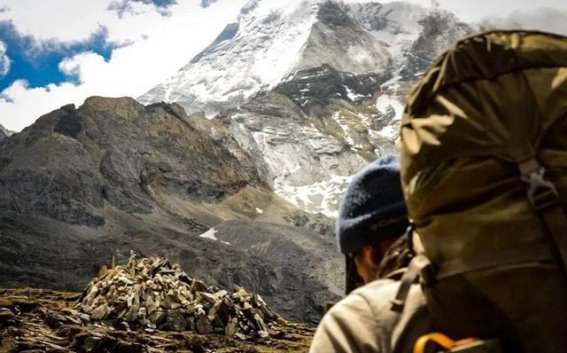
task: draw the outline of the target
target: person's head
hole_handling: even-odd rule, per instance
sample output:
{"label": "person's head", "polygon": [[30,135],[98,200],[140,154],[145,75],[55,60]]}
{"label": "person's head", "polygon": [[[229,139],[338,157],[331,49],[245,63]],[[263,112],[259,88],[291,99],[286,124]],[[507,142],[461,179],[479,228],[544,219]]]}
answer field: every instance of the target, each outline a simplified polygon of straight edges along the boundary
{"label": "person's head", "polygon": [[[355,174],[343,198],[338,215],[336,231],[340,251],[347,256],[347,276],[352,275],[351,271],[356,271],[365,284],[375,279],[381,262],[387,250],[400,236],[404,234],[409,224],[401,186],[399,170],[399,159],[395,156],[386,156],[380,158],[363,168]],[[352,279],[347,278],[347,292],[353,289],[351,283],[349,288],[349,283]]]}

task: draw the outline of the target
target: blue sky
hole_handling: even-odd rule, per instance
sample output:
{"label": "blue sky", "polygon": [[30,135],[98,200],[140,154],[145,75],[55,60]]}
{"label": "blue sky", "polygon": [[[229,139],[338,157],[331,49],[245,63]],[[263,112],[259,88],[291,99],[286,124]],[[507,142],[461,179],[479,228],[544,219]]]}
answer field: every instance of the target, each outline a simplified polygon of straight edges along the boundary
{"label": "blue sky", "polygon": [[[169,77],[189,62],[191,58],[212,42],[227,24],[236,21],[240,8],[249,0],[0,0],[0,125],[14,131],[19,131],[32,123],[40,116],[69,103],[80,105],[88,96],[97,95],[114,97],[121,96],[137,97]],[[548,29],[567,27],[566,16],[557,16],[567,9],[565,0],[478,0],[474,1],[454,0],[434,0],[442,7],[453,11],[465,21],[474,21],[489,16],[498,16],[504,22],[516,19],[533,23],[532,28],[538,28],[541,17],[533,10],[543,5],[553,10],[544,17]],[[425,5],[431,4],[431,0],[407,0]],[[366,0],[343,0],[349,2]],[[286,1],[282,0],[260,0],[265,1]]]}
{"label": "blue sky", "polygon": [[[4,75],[0,77],[0,92],[7,88],[16,80],[26,80],[29,88],[41,87],[51,83],[56,84],[63,82],[79,83],[79,79],[76,75],[64,73],[59,69],[59,65],[66,57],[70,57],[83,52],[92,52],[101,56],[107,62],[110,58],[113,50],[122,46],[128,45],[128,42],[122,43],[110,41],[108,37],[108,29],[100,24],[87,38],[70,41],[60,41],[56,38],[39,40],[32,35],[20,33],[11,20],[2,20],[0,24],[0,40],[4,45],[4,53],[9,59],[10,70]],[[136,2],[152,6],[154,10],[164,16],[172,15],[167,10],[172,6],[177,4],[177,0],[129,0],[111,2],[108,7],[108,11],[115,11],[119,18],[129,14],[135,10],[132,4]],[[0,11],[7,12],[11,8],[5,5],[0,7]]]}
{"label": "blue sky", "polygon": [[[0,25],[0,39],[6,47],[5,55],[10,59],[10,68],[6,75],[0,78],[0,92],[10,86],[15,80],[22,79],[27,81],[30,88],[41,87],[51,83],[60,83],[66,81],[78,83],[78,78],[73,75],[63,73],[59,68],[59,63],[65,58],[86,51],[91,51],[103,57],[105,61],[109,60],[113,49],[120,47],[119,43],[112,43],[108,41],[108,34],[105,28],[101,27],[85,40],[68,43],[62,43],[55,41],[48,43],[39,43],[33,36],[20,34],[10,21],[2,21]],[[36,48],[31,50],[28,48]]]}
{"label": "blue sky", "polygon": [[121,96],[137,97],[169,77],[212,41],[222,30],[227,23],[235,21],[240,9],[247,0],[227,0],[222,4],[212,0],[0,0],[0,124],[13,131],[19,131],[42,115],[70,102],[79,105],[89,96],[98,95],[114,97]]}

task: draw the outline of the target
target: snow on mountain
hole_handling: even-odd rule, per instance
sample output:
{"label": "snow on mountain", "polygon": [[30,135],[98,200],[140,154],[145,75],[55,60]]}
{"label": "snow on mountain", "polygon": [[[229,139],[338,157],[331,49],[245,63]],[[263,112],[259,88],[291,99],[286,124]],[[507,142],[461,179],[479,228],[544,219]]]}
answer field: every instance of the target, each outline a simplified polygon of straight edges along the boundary
{"label": "snow on mountain", "polygon": [[223,108],[240,104],[247,98],[262,89],[266,89],[280,82],[282,78],[290,72],[301,58],[300,52],[309,35],[312,26],[316,19],[317,6],[309,2],[294,0],[287,6],[276,6],[274,2],[252,0],[242,10],[237,23],[229,24],[213,43],[166,82],[157,86],[139,99],[142,103],[150,103],[158,101],[177,102],[190,112],[203,110],[208,113],[217,112]]}
{"label": "snow on mountain", "polygon": [[[224,109],[240,105],[259,91],[271,89],[285,78],[296,71],[328,64],[339,70],[357,74],[387,70],[401,54],[401,46],[408,46],[411,38],[417,37],[416,23],[399,22],[403,18],[415,19],[417,15],[408,16],[408,4],[390,4],[386,7],[379,4],[344,4],[318,0],[292,0],[283,6],[277,2],[253,0],[242,9],[237,22],[229,24],[211,45],[195,57],[175,75],[138,99],[145,104],[161,101],[180,103],[188,112],[205,111],[209,116]],[[364,11],[370,5],[382,26],[377,25],[370,14]],[[424,13],[423,8],[412,5],[416,13]],[[384,38],[397,45],[395,50]]]}
{"label": "snow on mountain", "polygon": [[236,152],[235,143],[252,158],[259,173],[277,194],[305,210],[334,216],[342,193],[351,175],[368,162],[383,154],[395,152],[404,99],[411,86],[433,60],[452,43],[472,32],[472,28],[461,22],[451,13],[438,8],[427,8],[408,2],[401,1],[384,4],[366,1],[345,3],[323,0],[292,0],[284,4],[267,0],[252,0],[242,9],[237,22],[229,24],[213,43],[196,56],[172,77],[138,99],[144,103],[164,101],[178,103],[189,112],[202,111],[211,118],[216,113],[214,135],[231,137],[217,140]]}
{"label": "snow on mountain", "polygon": [[[375,92],[380,90],[380,85],[388,80],[391,74],[378,74],[356,75],[338,71],[327,65],[321,67],[299,71],[291,78],[281,83],[271,91],[260,94],[238,108],[231,110],[212,119],[211,123],[221,125],[226,129],[224,135],[229,135],[252,157],[262,178],[280,196],[302,209],[315,213],[319,212],[332,217],[336,216],[337,206],[351,175],[376,156],[395,151],[395,140],[390,131],[384,135],[385,129],[392,125],[395,116],[386,101],[384,105],[385,114],[376,111]],[[211,134],[217,136],[217,141],[224,141],[225,137],[217,131]]]}
{"label": "snow on mountain", "polygon": [[417,39],[422,30],[422,26],[418,23],[426,14],[428,10],[421,6],[406,2],[398,1],[384,4],[378,3],[353,3],[343,6],[344,11],[357,21],[363,28],[374,36],[378,40],[386,45],[389,52],[395,60],[400,60],[403,56],[404,52],[410,47],[412,42]]}

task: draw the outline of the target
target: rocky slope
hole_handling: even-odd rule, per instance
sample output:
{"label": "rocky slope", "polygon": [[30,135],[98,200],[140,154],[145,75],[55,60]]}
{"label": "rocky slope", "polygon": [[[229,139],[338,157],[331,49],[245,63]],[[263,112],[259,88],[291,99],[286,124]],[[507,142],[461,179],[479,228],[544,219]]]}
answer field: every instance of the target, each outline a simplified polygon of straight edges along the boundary
{"label": "rocky slope", "polygon": [[213,43],[194,58],[174,76],[138,99],[142,102],[177,102],[189,112],[204,111],[209,117],[216,116],[206,129],[229,149],[239,147],[247,151],[262,180],[279,195],[306,211],[335,216],[338,203],[351,175],[368,162],[383,154],[394,151],[404,98],[409,88],[431,62],[456,40],[472,32],[472,27],[463,23],[451,13],[438,8],[426,8],[407,2],[376,3],[372,2],[350,3],[316,0],[295,0],[282,6],[267,0],[252,0],[243,8],[237,22],[228,25]]}
{"label": "rocky slope", "polygon": [[[229,136],[223,140],[229,148],[202,132],[178,105],[158,104],[145,107],[130,98],[112,99],[91,97],[79,108],[67,106],[43,116],[32,126],[10,137],[0,146],[0,286],[10,287],[31,286],[72,290],[81,289],[100,266],[115,261],[125,261],[131,249],[142,255],[160,255],[180,263],[189,275],[229,288],[237,284],[262,294],[269,303],[285,317],[297,320],[317,321],[325,300],[336,298],[341,291],[338,280],[343,267],[334,247],[331,220],[306,214],[272,193],[258,173],[252,158]],[[308,269],[323,261],[336,264],[330,272],[313,275]],[[205,233],[217,225],[229,237],[223,242]],[[280,258],[272,256],[276,250],[256,251],[278,237]],[[246,244],[232,240],[231,234],[243,232],[248,235]]]}

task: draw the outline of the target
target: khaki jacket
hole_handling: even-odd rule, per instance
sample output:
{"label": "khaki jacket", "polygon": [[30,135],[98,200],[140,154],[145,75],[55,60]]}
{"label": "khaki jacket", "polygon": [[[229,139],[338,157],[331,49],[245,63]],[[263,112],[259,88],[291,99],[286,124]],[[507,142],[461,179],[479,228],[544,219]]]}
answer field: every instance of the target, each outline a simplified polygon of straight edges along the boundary
{"label": "khaki jacket", "polygon": [[429,318],[425,304],[425,299],[418,285],[412,285],[403,313],[399,314],[391,310],[391,299],[395,298],[400,282],[387,279],[378,279],[356,290],[332,307],[323,318],[316,332],[310,348],[310,353],[370,353],[374,352],[385,353],[411,353],[415,342],[418,337],[429,332]]}

